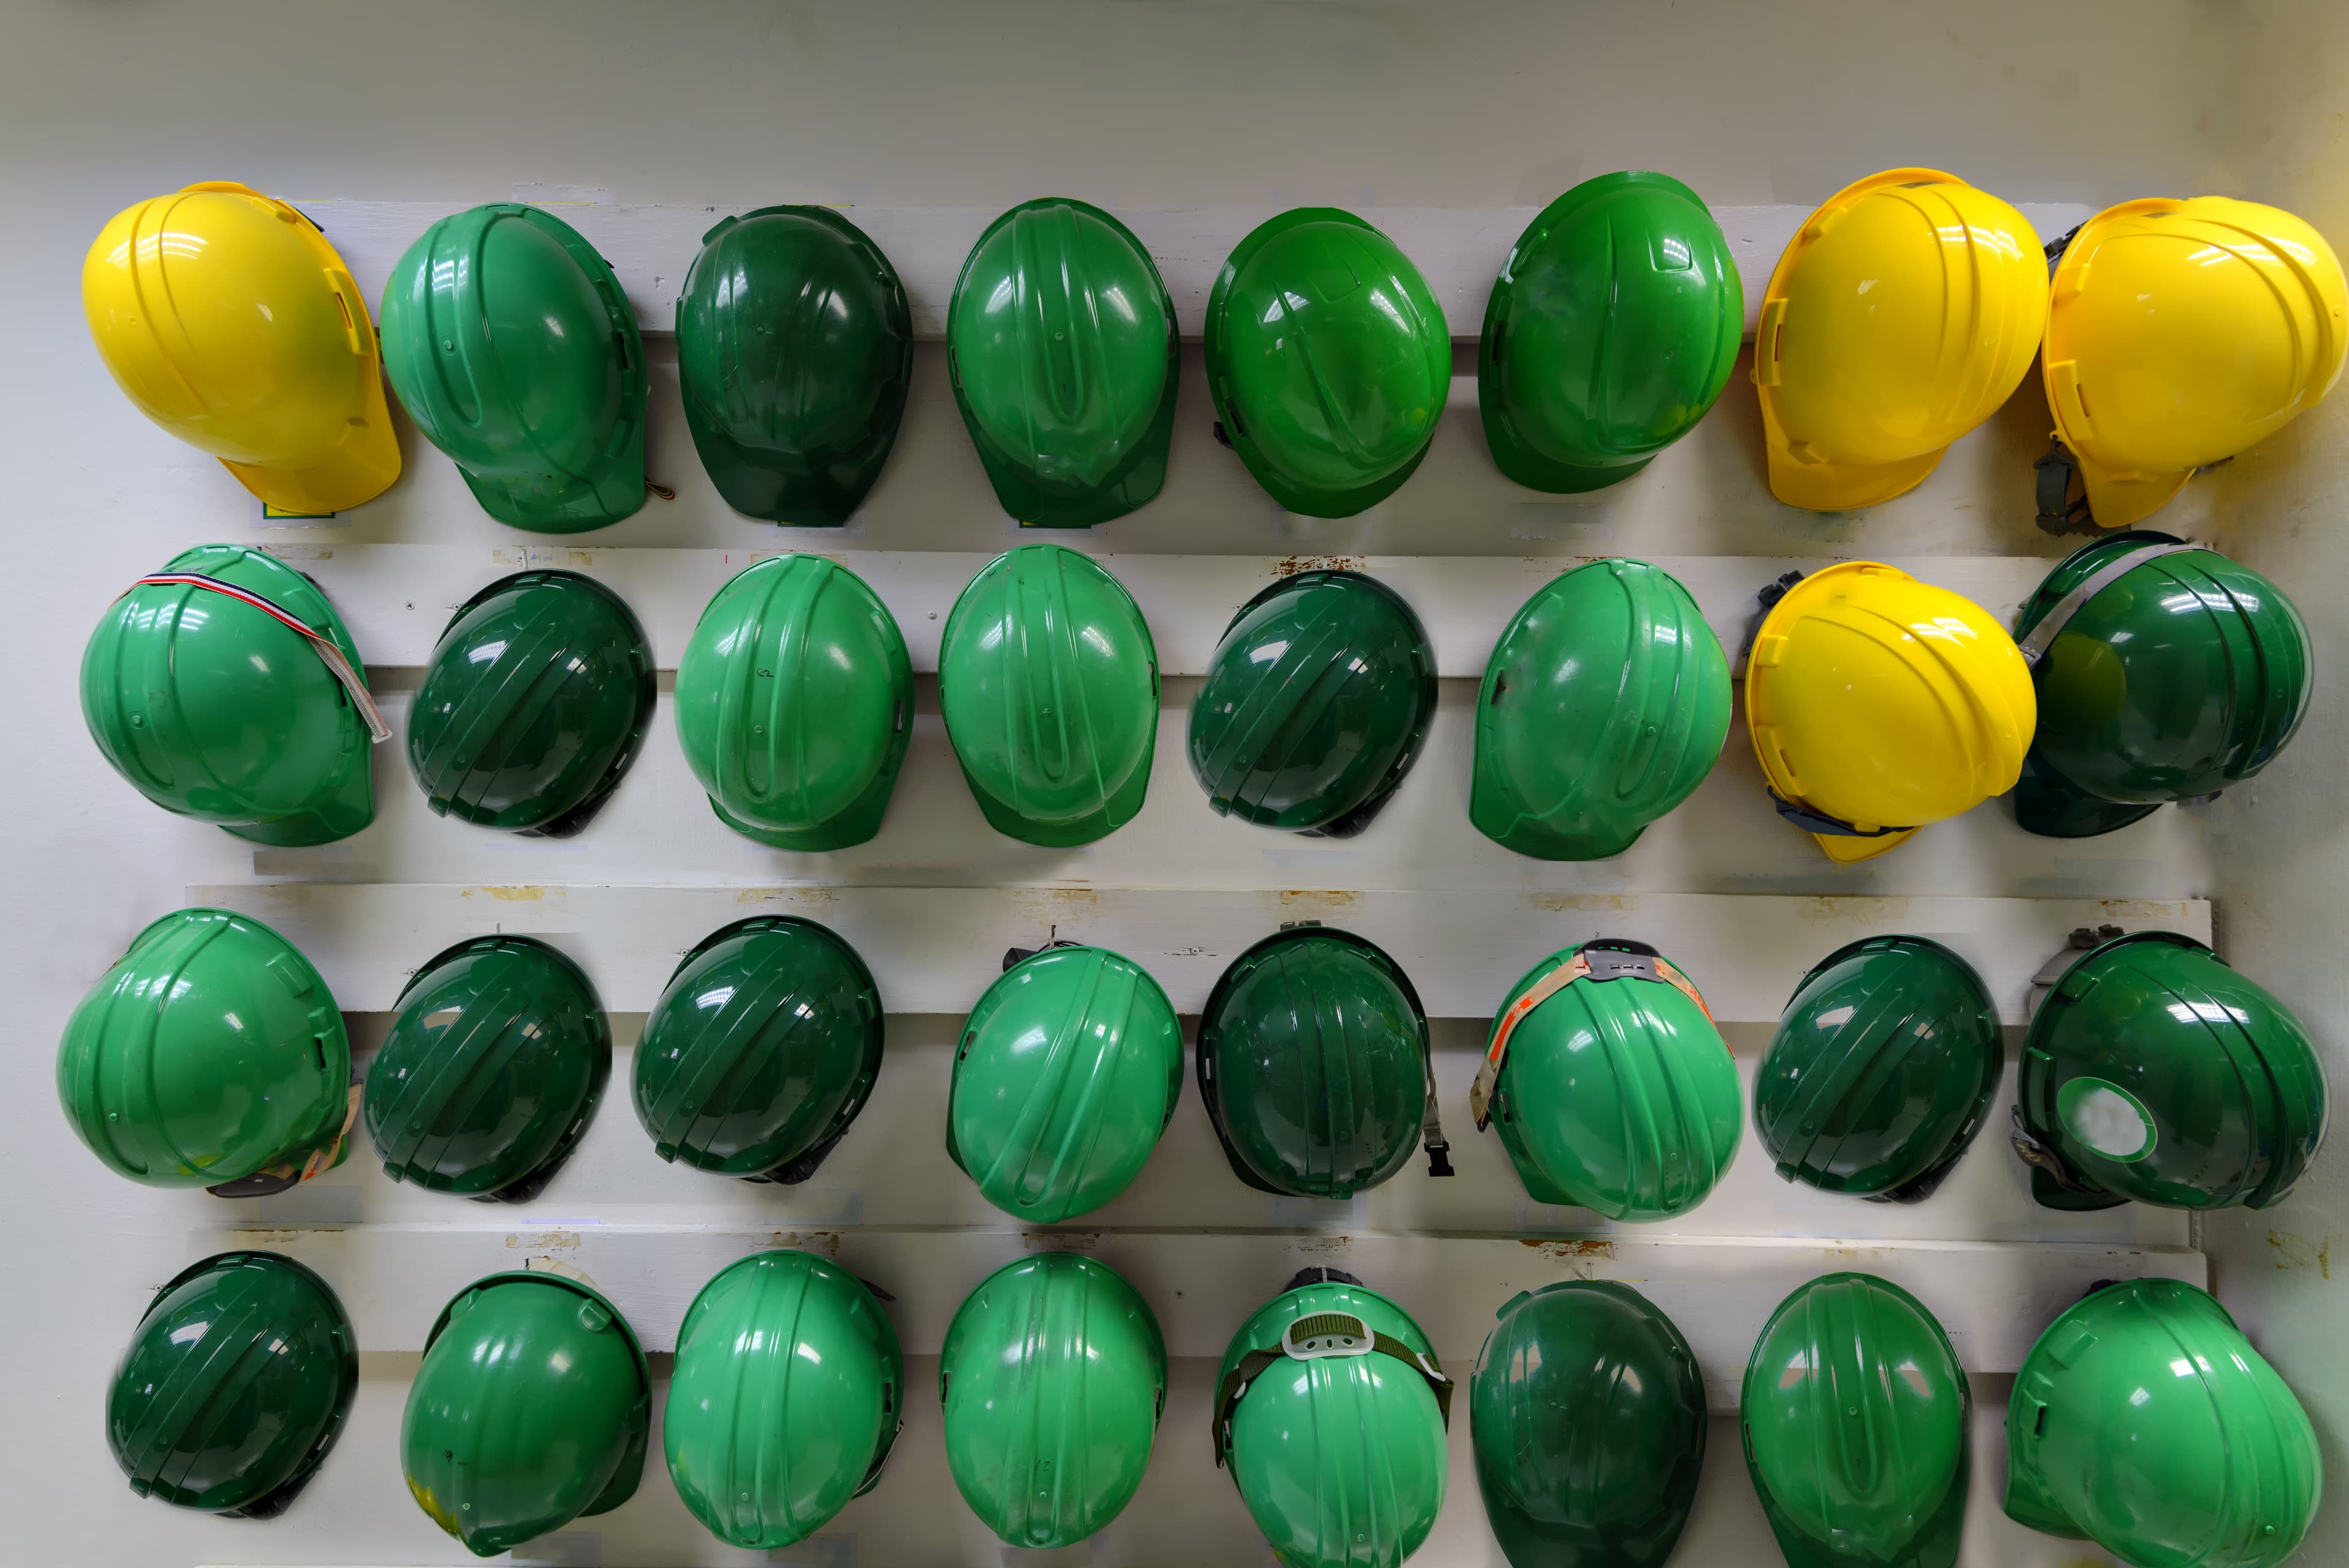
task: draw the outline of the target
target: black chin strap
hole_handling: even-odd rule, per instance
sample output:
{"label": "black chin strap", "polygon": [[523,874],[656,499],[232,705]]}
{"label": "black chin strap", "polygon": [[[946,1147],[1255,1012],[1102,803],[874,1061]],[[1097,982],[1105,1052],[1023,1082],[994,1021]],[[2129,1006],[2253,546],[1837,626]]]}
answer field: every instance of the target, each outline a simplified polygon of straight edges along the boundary
{"label": "black chin strap", "polygon": [[2056,535],[2098,533],[2085,495],[2075,501],[2069,493],[2077,470],[2076,461],[2057,435],[2051,440],[2050,450],[2034,462],[2037,525],[2044,533]]}

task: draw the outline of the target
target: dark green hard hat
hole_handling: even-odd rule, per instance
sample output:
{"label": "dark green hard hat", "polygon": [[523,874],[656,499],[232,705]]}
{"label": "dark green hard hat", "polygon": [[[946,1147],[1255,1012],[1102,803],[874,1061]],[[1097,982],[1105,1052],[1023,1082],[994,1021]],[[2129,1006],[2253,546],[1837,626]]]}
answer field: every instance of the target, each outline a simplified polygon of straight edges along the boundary
{"label": "dark green hard hat", "polygon": [[1586,493],[1629,478],[1702,420],[1727,385],[1744,330],[1744,295],[1729,244],[1702,200],[1683,183],[1660,172],[1613,172],[1582,182],[1546,206],[1514,245],[1489,298],[1478,357],[1479,400],[1485,431],[1497,467],[1517,483],[1553,493]]}
{"label": "dark green hard hat", "polygon": [[988,1277],[965,1300],[947,1328],[938,1362],[946,1449],[951,1475],[968,1507],[1000,1540],[1013,1546],[1041,1550],[1072,1545],[1109,1525],[1133,1497],[1143,1477],[1167,1390],[1167,1360],[1162,1332],[1148,1304],[1122,1275],[1092,1259],[1064,1252],[1018,1259]]}
{"label": "dark green hard hat", "polygon": [[1309,923],[1279,931],[1248,948],[1222,973],[1204,1008],[1195,1052],[1200,1094],[1235,1174],[1259,1191],[1342,1199],[1384,1182],[1408,1164],[1415,1145],[1424,1144],[1433,1177],[1453,1174],[1437,1113],[1428,1023],[1410,979],[1388,954],[1364,938]]}
{"label": "dark green hard hat", "polygon": [[1851,942],[1812,967],[1790,1001],[1757,1071],[1754,1104],[1756,1131],[1782,1177],[1829,1191],[1898,1202],[1919,1202],[1938,1189],[1979,1132],[1999,1084],[2004,1052],[1996,1008],[1977,972],[1953,951],[1923,937],[1887,935]]}
{"label": "dark green hard hat", "polygon": [[1205,324],[1205,363],[1220,433],[1274,501],[1290,512],[1331,518],[1355,515],[1393,493],[1420,464],[1448,398],[1453,368],[1449,330],[1438,302],[1417,268],[1387,236],[1352,213],[1331,208],[1299,208],[1276,215],[1245,236],[1226,260],[1210,291]]}
{"label": "dark green hard hat", "polygon": [[1471,1378],[1472,1428],[1477,1476],[1488,1521],[1513,1568],[1661,1568],[1670,1557],[1694,1505],[1709,1427],[1703,1380],[1692,1350],[1672,1322],[1635,1289],[1615,1282],[1576,1280],[1517,1294],[1501,1308]]}
{"label": "dark green hard hat", "polygon": [[356,642],[326,595],[305,576],[257,548],[216,544],[187,550],[129,588],[109,609],[86,645],[80,670],[80,702],[88,732],[110,766],[150,801],[171,812],[215,824],[239,838],[282,847],[330,843],[358,832],[373,819],[368,738],[378,725]]}
{"label": "dark green hard hat", "polygon": [[651,1398],[649,1366],[631,1325],[595,1287],[554,1272],[506,1272],[479,1279],[445,1306],[429,1334],[422,1360],[410,1386],[400,1435],[401,1464],[411,1495],[433,1521],[478,1556],[495,1555],[563,1528],[577,1517],[605,1513],[624,1504],[637,1488],[647,1448]]}
{"label": "dark green hard hat", "polygon": [[263,1195],[339,1162],[353,1099],[349,1045],[344,1020],[324,980],[305,956],[274,929],[245,914],[189,908],[148,925],[74,1010],[59,1044],[56,1082],[67,1119],[85,1144],[116,1174],[148,1186],[232,1188],[231,1196]]}
{"label": "dark green hard hat", "polygon": [[1329,837],[1349,837],[1362,831],[1389,801],[1421,753],[1436,706],[1435,659],[1419,618],[1398,593],[1372,577],[1349,571],[1310,570],[1278,579],[1251,598],[1226,628],[1193,704],[1186,747],[1191,767],[1215,811],[1270,828]]}
{"label": "dark green hard hat", "polygon": [[2213,550],[2150,530],[2129,530],[2096,539],[2057,565],[2019,612],[2014,632],[2033,668],[2040,721],[2014,799],[2018,822],[2030,833],[2074,838],[2108,832],[2139,820],[2166,802],[2215,794],[2260,773],[2292,739],[2306,711],[2313,685],[2313,652],[2307,629],[2293,604],[2271,580]]}
{"label": "dark green hard hat", "polygon": [[661,1158],[734,1177],[796,1184],[813,1173],[862,1109],[880,1066],[884,1034],[883,1007],[871,974],[856,950],[824,926],[797,916],[761,916],[736,922],[709,935],[681,961],[648,1017],[634,1059],[634,1097],[636,1113]]}
{"label": "dark green hard hat", "polygon": [[724,219],[707,232],[679,292],[675,317],[679,385],[688,427],[706,472],[729,505],[745,514],[785,524],[844,525],[872,489],[896,438],[910,384],[913,335],[907,299],[895,270],[870,238],[837,212],[816,206],[770,206]]}
{"label": "dark green hard hat", "polygon": [[1114,216],[1083,202],[1049,197],[1023,202],[995,219],[973,247],[953,290],[947,323],[948,363],[957,405],[1001,506],[1022,524],[1085,527],[1126,514],[1154,498],[1164,483],[1176,400],[1179,353],[1173,302],[1147,250]]}
{"label": "dark green hard hat", "polygon": [[1746,1366],[1741,1398],[1741,1422],[1748,1471],[1789,1568],[1953,1568],[1960,1543],[1971,1473],[1971,1396],[1967,1377],[1942,1327],[1917,1298],[1886,1280],[1862,1273],[1836,1273],[1810,1281],[1785,1298],[1765,1326]]}
{"label": "dark green hard hat", "polygon": [[1619,558],[1588,563],[1548,581],[1522,606],[1495,643],[1477,701],[1470,819],[1481,833],[1517,853],[1551,860],[1597,860],[1626,852],[1651,822],[1681,805],[1706,777],[1721,753],[1732,710],[1728,659],[1692,598],[1671,575],[1643,562]]}
{"label": "dark green hard hat", "polygon": [[1153,638],[1140,609],[1116,578],[1086,556],[1058,545],[1040,544],[1016,547],[983,567],[957,597],[942,631],[938,680],[942,719],[970,791],[995,831],[1039,846],[1067,847],[1092,842],[1133,820],[1146,796],[1159,713],[1159,673]]}
{"label": "dark green hard hat", "polygon": [[352,1328],[335,1293],[310,1269],[276,1253],[239,1251],[214,1255],[181,1272],[155,1294],[115,1369],[107,1410],[107,1440],[136,1493],[188,1508],[261,1520],[281,1514],[326,1459],[342,1428],[358,1383],[358,1357]]}
{"label": "dark green hard hat", "polygon": [[2008,1417],[2009,1467],[2005,1512],[2026,1528],[2066,1538],[2085,1538],[2125,1561],[2155,1568],[2279,1568],[2297,1552],[2323,1500],[2322,1453],[2302,1405],[2213,1297],[2190,1284],[2168,1279],[2138,1279],[2102,1285],[2055,1320],[2033,1345],[2014,1381]]}
{"label": "dark green hard hat", "polygon": [[2287,1007],[2197,940],[2175,933],[2149,931],[2122,936],[2086,950],[2065,971],[2032,1021],[2019,1072],[2014,1147],[2033,1168],[2033,1194],[2044,1206],[2066,1210],[2107,1208],[2130,1200],[2180,1209],[2265,1208],[2283,1199],[2314,1158],[2323,1137],[2328,1093],[2322,1062],[2306,1030]]}
{"label": "dark green hard hat", "polygon": [[611,1065],[609,1023],[588,978],[570,959],[545,942],[523,936],[488,936],[460,942],[432,958],[402,989],[387,1039],[368,1068],[362,1107],[367,1133],[390,1179],[462,1196],[523,1202],[541,1192],[577,1146],[597,1107]]}
{"label": "dark green hard hat", "polygon": [[971,1011],[955,1057],[947,1114],[947,1151],[995,1207],[1025,1220],[1054,1224],[1112,1201],[1138,1176],[1173,1115],[1183,1079],[1182,1029],[1174,1006],[1154,979],[1133,961],[1101,948],[1058,943],[1034,953],[1018,954]]}
{"label": "dark green hard hat", "polygon": [[410,712],[408,743],[409,764],[434,814],[534,836],[566,837],[580,832],[606,802],[640,751],[657,701],[653,656],[636,618],[620,596],[594,578],[568,571],[531,570],[502,578],[482,588],[452,617],[436,646]]}
{"label": "dark green hard hat", "polygon": [[717,815],[737,833],[774,847],[801,851],[829,850],[867,842],[879,831],[914,730],[914,681],[906,648],[893,616],[860,577],[821,556],[797,554],[760,561],[728,581],[705,608],[678,666],[674,705],[680,747]]}
{"label": "dark green hard hat", "polygon": [[874,1485],[901,1427],[905,1390],[902,1355],[894,1327],[873,1291],[840,1266],[805,1251],[773,1249],[739,1261],[707,1283],[686,1312],[665,1407],[664,1444],[670,1476],[688,1511],[722,1542],[750,1551],[771,1551],[796,1543],[823,1528],[851,1499]]}

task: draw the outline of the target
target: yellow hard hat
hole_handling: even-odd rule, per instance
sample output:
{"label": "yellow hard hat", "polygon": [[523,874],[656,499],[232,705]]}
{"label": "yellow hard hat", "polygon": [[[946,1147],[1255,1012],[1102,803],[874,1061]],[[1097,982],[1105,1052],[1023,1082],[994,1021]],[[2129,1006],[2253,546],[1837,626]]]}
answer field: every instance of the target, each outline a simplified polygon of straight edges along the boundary
{"label": "yellow hard hat", "polygon": [[2220,197],[2136,200],[2101,212],[2075,233],[2054,276],[2044,356],[2044,388],[2062,441],[2078,460],[2094,522],[2106,529],[2135,524],[2178,494],[2195,468],[2235,455],[2271,433],[2327,394],[2343,369],[2349,298],[2339,260],[2315,228],[2274,207]]}
{"label": "yellow hard hat", "polygon": [[132,205],[109,221],[88,253],[81,279],[85,313],[101,358],[131,402],[165,430],[213,456],[265,504],[291,514],[322,514],[351,508],[384,492],[398,476],[401,462],[383,390],[378,345],[362,294],[319,229],[294,207],[233,182],[205,182]]}
{"label": "yellow hard hat", "polygon": [[1754,632],[1744,687],[1748,732],[1781,814],[1812,832],[1828,857],[1841,863],[1867,859],[1894,847],[1923,826],[1958,815],[2014,785],[2035,728],[2035,695],[2029,666],[1999,621],[1973,602],[1883,564],[1849,561],[1801,577],[1771,607]]}
{"label": "yellow hard hat", "polygon": [[1810,215],[1779,258],[1760,306],[1753,369],[1764,424],[1771,489],[1785,504],[1824,512],[1878,504],[1911,489],[1930,473],[1947,447],[1992,415],[2022,381],[2037,348],[2046,311],[2046,267],[2038,237],[2013,206],[1945,172],[1903,168],[1878,173],[1844,189]]}

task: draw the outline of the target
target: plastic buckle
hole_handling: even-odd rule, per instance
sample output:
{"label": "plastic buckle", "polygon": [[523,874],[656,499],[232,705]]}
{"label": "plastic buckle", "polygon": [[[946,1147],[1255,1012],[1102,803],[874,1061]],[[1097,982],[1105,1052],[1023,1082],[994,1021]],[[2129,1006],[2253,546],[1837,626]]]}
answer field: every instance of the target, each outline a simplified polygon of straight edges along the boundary
{"label": "plastic buckle", "polygon": [[1746,670],[1760,628],[1776,604],[1795,586],[1801,582],[1805,575],[1799,571],[1788,571],[1756,592],[1757,607],[1749,618],[1733,668],[1733,672],[1741,675]]}
{"label": "plastic buckle", "polygon": [[1322,1312],[1294,1320],[1283,1329],[1280,1345],[1281,1353],[1290,1359],[1303,1361],[1336,1357],[1361,1357],[1372,1354],[1374,1334],[1365,1320],[1352,1314]]}

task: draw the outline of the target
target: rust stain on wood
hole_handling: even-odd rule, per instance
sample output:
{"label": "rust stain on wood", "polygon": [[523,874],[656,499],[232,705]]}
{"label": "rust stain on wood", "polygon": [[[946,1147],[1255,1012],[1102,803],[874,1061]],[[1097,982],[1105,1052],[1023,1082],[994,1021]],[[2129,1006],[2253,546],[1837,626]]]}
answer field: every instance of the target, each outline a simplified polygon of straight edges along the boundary
{"label": "rust stain on wood", "polygon": [[1601,1240],[1550,1239],[1528,1238],[1521,1240],[1520,1244],[1547,1257],[1561,1259],[1597,1260],[1613,1260],[1617,1255],[1617,1244],[1612,1241]]}
{"label": "rust stain on wood", "polygon": [[1330,889],[1319,890],[1301,889],[1289,889],[1279,892],[1278,900],[1284,908],[1314,907],[1325,909],[1338,909],[1352,906],[1359,901],[1360,894],[1354,891]]}
{"label": "rust stain on wood", "polygon": [[737,905],[756,905],[772,903],[791,903],[805,907],[828,908],[834,902],[834,889],[827,887],[752,887],[738,890]]}
{"label": "rust stain on wood", "polygon": [[1345,1251],[1350,1246],[1350,1236],[1344,1234],[1308,1236],[1296,1242],[1295,1251],[1303,1253],[1334,1253]]}
{"label": "rust stain on wood", "polygon": [[773,1248],[797,1249],[820,1252],[829,1258],[837,1258],[842,1240],[841,1233],[834,1231],[812,1231],[807,1232],[777,1231],[770,1233],[769,1245]]}
{"label": "rust stain on wood", "polygon": [[543,901],[546,896],[545,888],[538,885],[511,885],[507,886],[482,886],[465,889],[462,896],[469,898],[480,893],[500,902],[531,902]]}
{"label": "rust stain on wood", "polygon": [[1632,913],[1636,904],[1636,896],[1617,894],[1537,894],[1531,896],[1531,902],[1537,908],[1554,912],[1569,913]]}
{"label": "rust stain on wood", "polygon": [[1366,570],[1366,557],[1349,556],[1286,556],[1273,564],[1271,575],[1274,578],[1281,578],[1309,571],[1348,571],[1361,573]]}
{"label": "rust stain on wood", "polygon": [[581,1234],[574,1231],[554,1230],[555,1231],[509,1233],[504,1241],[509,1250],[534,1251],[543,1249],[576,1251],[581,1245]]}
{"label": "rust stain on wood", "polygon": [[2281,1270],[2318,1272],[2322,1280],[2330,1281],[2330,1247],[2338,1236],[2331,1234],[2312,1238],[2293,1232],[2271,1230],[2267,1232],[2267,1241],[2276,1255],[2275,1267]]}

